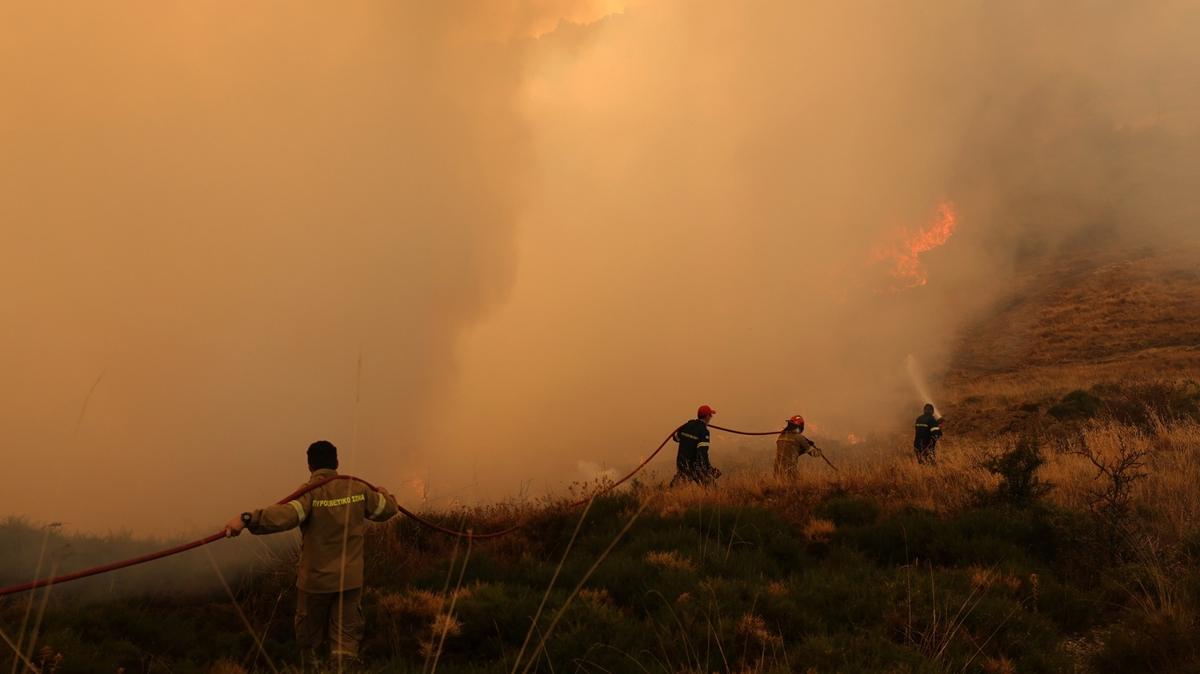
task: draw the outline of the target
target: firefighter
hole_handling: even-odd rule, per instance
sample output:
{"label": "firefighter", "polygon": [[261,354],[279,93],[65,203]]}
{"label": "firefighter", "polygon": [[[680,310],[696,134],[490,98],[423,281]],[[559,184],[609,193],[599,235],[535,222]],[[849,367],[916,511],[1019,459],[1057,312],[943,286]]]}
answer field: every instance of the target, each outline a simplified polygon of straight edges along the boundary
{"label": "firefighter", "polygon": [[697,417],[685,423],[672,435],[672,439],[679,444],[677,456],[677,472],[671,482],[671,486],[686,482],[692,482],[703,485],[709,485],[721,475],[720,471],[711,465],[709,458],[709,445],[710,437],[708,424],[716,411],[706,404],[697,409]]}
{"label": "firefighter", "polygon": [[798,461],[800,456],[807,454],[815,456],[818,451],[815,444],[804,435],[805,421],[802,416],[796,415],[787,420],[787,426],[778,436],[776,444],[777,451],[774,467],[774,473],[777,478],[794,478],[798,472]]}
{"label": "firefighter", "polygon": [[[383,522],[399,512],[396,498],[385,490],[374,491],[356,480],[333,480],[284,504],[242,513],[225,524],[226,536],[237,536],[244,528],[254,534],[269,534],[301,527],[302,545],[298,569],[295,626],[297,641],[303,659],[319,661],[319,653],[327,642],[331,660],[356,662],[364,628],[362,609],[364,520]],[[307,456],[311,484],[338,474],[337,448],[329,441],[318,441],[308,447]]]}
{"label": "firefighter", "polygon": [[926,404],[922,415],[917,418],[915,424],[914,450],[919,464],[936,464],[936,446],[942,435],[941,425],[942,421],[935,413],[935,407],[931,404]]}

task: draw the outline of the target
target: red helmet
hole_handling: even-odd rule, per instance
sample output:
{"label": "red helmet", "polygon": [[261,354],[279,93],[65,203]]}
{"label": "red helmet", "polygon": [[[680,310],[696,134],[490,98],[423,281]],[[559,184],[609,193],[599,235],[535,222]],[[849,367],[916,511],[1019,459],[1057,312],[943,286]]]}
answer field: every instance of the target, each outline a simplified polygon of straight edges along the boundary
{"label": "red helmet", "polygon": [[787,420],[787,423],[803,428],[805,426],[805,422],[804,418],[800,415],[796,415]]}
{"label": "red helmet", "polygon": [[703,405],[698,408],[697,413],[697,417],[714,416],[716,412],[713,408],[707,405]]}

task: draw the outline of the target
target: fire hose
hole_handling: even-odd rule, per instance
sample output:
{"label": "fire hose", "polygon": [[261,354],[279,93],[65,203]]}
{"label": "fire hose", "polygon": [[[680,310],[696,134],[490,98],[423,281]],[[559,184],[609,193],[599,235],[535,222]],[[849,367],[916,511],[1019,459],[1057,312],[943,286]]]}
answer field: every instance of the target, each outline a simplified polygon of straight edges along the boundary
{"label": "fire hose", "polygon": [[[0,597],[55,585],[139,565],[178,554],[207,545],[226,537],[225,532],[221,531],[187,543],[128,559],[88,568],[58,576],[0,588]],[[519,522],[506,528],[490,532],[476,533],[470,529],[463,531],[448,528],[431,521],[398,504],[399,512],[423,526],[446,535],[481,540],[496,538],[510,534],[524,527],[524,523]],[[662,450],[674,435],[674,430],[634,469],[618,480],[606,485],[587,497],[567,504],[568,509],[578,507],[613,490],[633,477],[648,465]],[[335,475],[302,486],[278,501],[277,505],[285,504],[309,492],[336,480],[350,480],[359,482],[376,492],[380,490],[364,479],[348,475]],[[749,432],[726,428],[710,424],[710,428],[738,435],[751,436],[777,435],[780,431],[760,432]],[[836,470],[823,454],[817,453],[819,457]]]}
{"label": "fire hose", "polygon": [[[734,434],[748,436],[754,436],[777,435],[781,431],[761,432],[747,432],[726,428],[712,424],[708,424],[709,428],[715,429]],[[821,459],[835,472],[840,472],[837,468],[824,454],[821,450],[813,444],[808,453],[811,455]]]}

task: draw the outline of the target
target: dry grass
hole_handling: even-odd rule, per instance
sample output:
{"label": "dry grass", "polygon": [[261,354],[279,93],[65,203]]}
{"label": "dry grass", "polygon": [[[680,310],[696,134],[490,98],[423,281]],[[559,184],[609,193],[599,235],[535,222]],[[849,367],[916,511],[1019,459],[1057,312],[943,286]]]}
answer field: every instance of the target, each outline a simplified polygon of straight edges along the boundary
{"label": "dry grass", "polygon": [[804,526],[802,531],[808,541],[825,542],[829,541],[837,529],[835,523],[827,519],[813,518]]}
{"label": "dry grass", "polygon": [[[617,585],[588,582],[643,511],[655,531],[670,531],[677,524],[693,528],[697,509],[704,513],[701,548],[656,542],[614,562],[617,568],[651,567],[679,572],[667,576],[706,576],[674,587],[662,597],[671,621],[684,620],[697,642],[681,647],[670,630],[663,633],[663,671],[715,671],[699,666],[702,659],[722,671],[804,671],[810,660],[844,642],[823,642],[821,635],[798,641],[778,616],[797,597],[819,596],[822,582],[851,582],[815,564],[810,575],[739,577],[720,561],[737,536],[737,516],[713,517],[726,508],[742,512],[766,509],[782,514],[813,548],[842,545],[839,527],[816,512],[833,496],[869,497],[888,515],[913,506],[949,515],[974,508],[981,494],[996,490],[1000,479],[981,466],[983,459],[1012,445],[1014,437],[977,442],[956,437],[942,445],[939,466],[918,466],[909,452],[896,448],[867,456],[831,456],[840,469],[835,473],[815,459],[806,459],[796,480],[777,480],[766,468],[729,473],[712,489],[690,486],[667,490],[643,487],[605,504],[606,516],[627,522],[586,570],[575,568],[564,601],[555,601],[549,619],[539,620],[532,600],[528,613],[534,617],[522,651],[519,631],[499,665],[506,671],[533,671],[544,664],[568,664],[552,646],[559,627],[571,639],[572,621],[632,610]],[[1101,462],[1131,450],[1146,453],[1145,476],[1132,484],[1132,498],[1149,543],[1136,550],[1138,567],[1147,571],[1121,580],[1130,597],[1121,603],[1151,616],[1171,616],[1182,624],[1193,624],[1194,602],[1177,581],[1178,560],[1161,550],[1196,532],[1200,517],[1200,423],[1158,421],[1151,429],[1140,429],[1111,422],[1091,423],[1072,444],[1049,448],[1040,476],[1054,487],[1044,498],[1065,508],[1086,512],[1102,484],[1094,462],[1080,452],[1085,447]],[[972,562],[956,569],[904,564],[887,582],[909,584],[910,598],[877,631],[878,643],[895,643],[918,654],[937,669],[968,662],[967,671],[1012,672],[1020,663],[1020,651],[990,643],[1011,621],[1030,625],[1027,613],[1038,611],[1040,586],[1056,591],[1062,580],[1000,565]],[[454,543],[399,522],[374,532],[390,543],[378,568],[433,568],[431,559],[444,565],[447,582],[426,587],[409,586],[411,575],[377,583],[372,595],[379,646],[399,663],[445,660],[444,669],[463,672],[463,653],[478,636],[478,603],[498,601],[496,587],[512,588],[494,578],[462,584],[463,554],[450,550]],[[526,530],[488,544],[487,555],[537,563],[528,558],[533,532]],[[569,523],[581,514],[573,511],[567,520],[560,504],[552,507],[530,505],[494,513],[538,523],[551,515]],[[753,599],[740,604],[741,582],[753,589]],[[238,665],[227,660],[212,671],[238,672]],[[863,592],[883,592],[882,586],[866,586]],[[649,667],[643,652],[630,655]],[[1009,602],[993,615],[995,601]],[[711,661],[698,650],[712,647]],[[455,610],[475,603],[475,612]],[[980,628],[980,613],[990,620]]]}
{"label": "dry grass", "polygon": [[952,382],[954,398],[958,400],[971,399],[983,404],[1000,405],[1056,399],[1073,390],[1084,389],[1097,385],[1134,381],[1145,379],[1147,373],[1171,373],[1175,377],[1195,379],[1200,378],[1200,350],[1193,345],[1150,348],[1116,359],[1106,359],[1088,362],[1054,363],[1037,366],[1027,365],[1016,371],[995,373]]}
{"label": "dry grass", "polygon": [[1052,432],[1076,430],[1047,414],[1048,409],[1072,391],[1102,387],[1126,391],[1129,402],[1137,403],[1139,384],[1159,380],[1159,385],[1200,380],[1200,324],[1194,318],[1200,314],[1200,243],[1188,240],[1167,250],[1143,250],[1100,245],[1065,251],[1032,270],[1013,289],[1009,296],[988,310],[988,314],[958,335],[950,368],[935,390],[952,434],[984,438],[1032,427]]}
{"label": "dry grass", "polygon": [[[786,501],[804,510],[790,513],[811,540],[832,534],[832,524],[812,519],[811,508],[834,493],[848,493],[872,498],[889,512],[913,506],[941,513],[958,512],[977,503],[979,495],[996,489],[1000,479],[981,466],[984,459],[1011,446],[1016,437],[1003,437],[989,441],[947,439],[939,448],[939,465],[931,467],[918,465],[908,451],[894,448],[871,457],[841,458],[838,473],[817,467],[815,460],[793,480],[780,480],[764,470],[727,474],[715,490],[691,485],[670,490],[659,503],[660,514],[679,515],[697,507],[731,507],[753,503]],[[1047,499],[1065,508],[1086,512],[1103,484],[1092,461],[1077,452],[1085,446],[1100,458],[1117,456],[1122,446],[1147,453],[1146,475],[1132,486],[1133,504],[1141,512],[1153,513],[1158,536],[1173,542],[1200,528],[1200,461],[1200,423],[1159,421],[1153,430],[1147,431],[1109,421],[1091,423],[1084,428],[1079,438],[1059,448],[1044,447],[1046,461],[1038,475],[1052,486]]]}
{"label": "dry grass", "polygon": [[908,451],[898,450],[885,451],[875,456],[838,461],[839,473],[825,469],[803,470],[792,480],[782,480],[765,470],[740,472],[723,476],[717,489],[711,489],[690,485],[671,490],[664,498],[661,507],[663,515],[680,514],[699,506],[736,506],[759,502],[780,500],[815,505],[830,494],[843,492],[872,497],[889,510],[915,506],[941,512],[958,510],[968,505],[975,490],[995,485],[997,480],[976,465],[979,454],[974,447],[959,447],[947,442],[944,449],[942,462],[936,467],[919,466]]}
{"label": "dry grass", "polygon": [[[1193,347],[1200,339],[1200,325],[1190,318],[1200,313],[1200,276],[1195,269],[1200,256],[1200,244],[1192,241],[1169,252],[1091,249],[1085,248],[1063,255],[1044,266],[1033,269],[1015,288],[1012,296],[964,334],[955,359],[955,392],[978,375],[1021,372],[1072,363],[1086,370],[1089,365],[1132,361],[1140,354],[1169,353],[1178,348]],[[1071,377],[1060,381],[1079,381]]]}
{"label": "dry grass", "polygon": [[647,553],[644,560],[648,565],[664,568],[674,569],[686,571],[695,571],[695,564],[690,560],[682,556],[678,551],[671,550],[669,551],[655,551]]}
{"label": "dry grass", "polygon": [[246,669],[239,664],[229,659],[222,659],[213,664],[209,670],[209,674],[248,674]]}

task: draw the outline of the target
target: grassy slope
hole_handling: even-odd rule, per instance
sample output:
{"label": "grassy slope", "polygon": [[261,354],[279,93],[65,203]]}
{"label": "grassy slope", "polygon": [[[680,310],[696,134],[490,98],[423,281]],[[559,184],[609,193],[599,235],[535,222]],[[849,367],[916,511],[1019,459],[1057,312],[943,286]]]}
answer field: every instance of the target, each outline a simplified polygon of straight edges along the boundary
{"label": "grassy slope", "polygon": [[[762,491],[763,503],[752,507],[708,502],[700,494],[665,509],[647,493],[648,508],[591,577],[557,625],[539,671],[642,671],[790,671],[790,665],[825,671],[937,671],[1009,659],[1026,671],[1063,671],[1071,656],[1058,648],[1060,633],[1091,627],[1100,617],[1088,608],[1110,600],[1102,591],[1059,581],[1075,573],[1054,532],[1075,530],[1070,518],[1052,510],[985,509],[947,517],[919,510],[886,514],[871,500],[837,495],[815,505],[796,489]],[[368,574],[374,586],[366,607],[372,628],[367,647],[378,667],[413,672],[440,639],[435,627],[448,628],[440,671],[509,671],[575,525],[578,514],[544,510],[526,535],[458,551],[403,521],[376,533]],[[54,601],[39,642],[64,653],[70,671],[151,671],[157,663],[173,672],[202,671],[219,654],[250,668],[257,651],[227,598],[215,593],[191,598],[168,595],[77,605]],[[602,499],[594,506],[551,594],[540,627],[545,631],[578,582],[637,511],[644,499],[630,494]],[[267,652],[276,663],[288,660],[290,595],[279,578],[246,578],[238,591],[240,605],[260,631],[267,629]],[[455,598],[453,618],[448,618],[447,596]]]}
{"label": "grassy slope", "polygon": [[[946,408],[958,428],[981,427],[985,433],[948,440],[946,465],[920,470],[899,453],[848,466],[835,476],[814,462],[798,484],[784,484],[747,472],[726,480],[722,491],[640,489],[596,502],[558,575],[536,629],[529,628],[581,515],[546,504],[521,511],[471,512],[471,518],[498,524],[514,516],[529,517],[530,527],[511,538],[464,547],[400,520],[376,529],[369,542],[368,656],[379,671],[420,671],[441,642],[438,672],[511,672],[527,634],[532,636],[522,667],[553,623],[545,652],[531,661],[530,672],[1045,672],[1198,671],[1200,659],[1195,643],[1200,549],[1200,427],[1192,422],[1157,424],[1143,415],[1126,424],[1089,422],[1091,407],[1078,416],[1050,414],[1072,389],[1087,388],[1111,410],[1153,397],[1185,408],[1194,401],[1186,386],[1130,386],[1129,379],[1193,376],[1200,370],[1200,281],[1191,265],[1195,250],[1178,250],[1166,256],[1138,252],[1062,259],[1050,270],[1028,276],[1017,297],[968,333],[946,383],[954,401]],[[186,595],[160,587],[150,596],[91,595],[87,601],[54,591],[36,646],[65,654],[61,671],[267,671],[292,665],[290,575],[286,561],[234,580],[236,603],[265,644],[261,652],[222,588]],[[1116,527],[1095,514],[1095,498],[1105,486],[1086,457],[1052,452],[1040,474],[1055,487],[1034,505],[1017,505],[993,498],[1002,479],[979,466],[1011,445],[993,432],[1032,426],[1066,432],[1063,448],[1088,448],[1102,458],[1145,450],[1145,476],[1130,487],[1130,510]],[[0,604],[0,628],[15,638],[25,603]],[[605,559],[602,553],[643,506],[634,523]],[[597,559],[602,563],[571,597]]]}
{"label": "grassy slope", "polygon": [[1021,277],[1013,293],[986,317],[962,333],[943,386],[952,401],[944,409],[957,432],[987,436],[1036,426],[1054,432],[1059,420],[1047,412],[1073,390],[1086,390],[1118,408],[1136,405],[1157,394],[1137,385],[1150,381],[1176,385],[1183,380],[1200,381],[1200,242],[1180,242],[1166,252],[1142,249],[1079,250],[1061,255]]}

